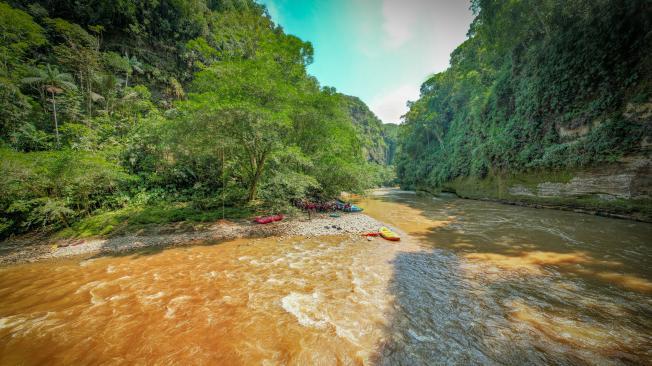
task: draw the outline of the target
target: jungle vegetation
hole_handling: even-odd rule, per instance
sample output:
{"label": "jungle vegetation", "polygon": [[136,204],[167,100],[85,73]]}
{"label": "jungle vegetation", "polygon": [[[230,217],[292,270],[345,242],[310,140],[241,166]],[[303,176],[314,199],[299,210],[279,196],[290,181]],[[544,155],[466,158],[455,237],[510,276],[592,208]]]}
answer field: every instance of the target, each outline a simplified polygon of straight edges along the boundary
{"label": "jungle vegetation", "polygon": [[343,191],[357,192],[380,184],[392,174],[386,162],[391,161],[382,125],[360,100],[336,92],[335,88],[323,87],[305,69],[313,61],[313,45],[285,32],[269,18],[265,8],[251,0],[101,0],[71,1],[31,0],[0,2],[0,210],[0,238],[38,228],[66,229],[74,235],[84,229],[88,235],[108,232],[122,220],[155,223],[186,220],[214,220],[221,217],[223,204],[228,217],[242,217],[255,211],[272,212],[286,209],[293,199],[304,197],[331,198]]}
{"label": "jungle vegetation", "polygon": [[633,112],[639,106],[652,103],[652,9],[649,1],[641,0],[524,0],[514,1],[472,0],[472,7],[475,17],[470,27],[467,40],[451,53],[449,69],[428,78],[422,85],[419,99],[410,103],[399,132],[396,162],[398,179],[403,187],[429,189],[440,187],[457,178],[478,178],[527,172],[575,170],[613,162],[629,154],[640,154],[652,134],[651,120]]}

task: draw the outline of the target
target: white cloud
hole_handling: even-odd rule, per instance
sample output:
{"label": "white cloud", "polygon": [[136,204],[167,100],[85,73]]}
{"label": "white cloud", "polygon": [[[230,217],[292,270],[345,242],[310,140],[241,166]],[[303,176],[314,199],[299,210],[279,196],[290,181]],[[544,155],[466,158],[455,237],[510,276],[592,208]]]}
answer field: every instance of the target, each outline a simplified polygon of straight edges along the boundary
{"label": "white cloud", "polygon": [[406,6],[405,1],[387,0],[383,0],[382,7],[383,22],[382,27],[387,37],[386,43],[391,47],[398,47],[402,45],[413,36],[413,25],[418,24],[419,13],[415,7]]}
{"label": "white cloud", "polygon": [[382,36],[377,47],[382,47],[385,55],[384,65],[387,73],[401,76],[393,79],[394,88],[384,87],[385,93],[377,94],[370,104],[373,111],[386,123],[399,123],[401,115],[407,113],[406,101],[418,99],[420,85],[429,75],[443,71],[449,66],[449,54],[465,40],[468,26],[472,18],[468,0],[382,0],[382,17],[379,31]]}
{"label": "white cloud", "polygon": [[[471,14],[469,10],[469,1],[457,0],[382,0],[382,30],[384,31],[386,47],[395,48],[407,45],[411,42],[421,44],[423,50],[436,51],[441,51],[440,45],[455,46],[460,43],[460,36],[463,36],[471,19]],[[460,33],[461,27],[464,33]]]}
{"label": "white cloud", "polygon": [[406,105],[407,101],[415,101],[419,96],[419,89],[420,85],[412,84],[405,84],[386,93],[377,98],[370,103],[370,109],[385,123],[400,123],[400,117],[405,114],[408,110]]}

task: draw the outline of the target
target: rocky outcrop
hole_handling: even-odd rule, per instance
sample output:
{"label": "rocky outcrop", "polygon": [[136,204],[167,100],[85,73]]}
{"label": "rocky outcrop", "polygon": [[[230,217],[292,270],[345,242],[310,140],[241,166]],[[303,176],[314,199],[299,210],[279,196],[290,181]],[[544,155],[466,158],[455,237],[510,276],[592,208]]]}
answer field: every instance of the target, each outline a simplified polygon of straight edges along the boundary
{"label": "rocky outcrop", "polygon": [[652,197],[652,161],[641,157],[622,161],[621,163],[607,168],[578,172],[569,182],[561,182],[545,181],[537,184],[535,191],[521,185],[515,185],[508,188],[509,194],[516,196],[523,195],[527,196],[548,197],[585,197],[592,196],[598,199],[610,201],[617,199],[646,199]]}
{"label": "rocky outcrop", "polygon": [[652,222],[652,160],[649,155],[645,156],[638,155],[622,159],[616,163],[584,170],[557,173],[551,172],[541,172],[523,173],[506,176],[492,176],[481,180],[470,178],[458,179],[443,189],[455,193],[464,198],[495,200],[509,203],[541,207],[566,209],[597,214]]}
{"label": "rocky outcrop", "polygon": [[627,199],[632,198],[632,183],[636,174],[628,173],[630,174],[604,175],[577,177],[572,178],[570,182],[566,183],[552,182],[543,182],[538,184],[536,193],[526,187],[519,185],[509,187],[508,190],[511,195],[519,195],[545,197],[565,197],[595,195],[602,199],[617,198],[623,198]]}

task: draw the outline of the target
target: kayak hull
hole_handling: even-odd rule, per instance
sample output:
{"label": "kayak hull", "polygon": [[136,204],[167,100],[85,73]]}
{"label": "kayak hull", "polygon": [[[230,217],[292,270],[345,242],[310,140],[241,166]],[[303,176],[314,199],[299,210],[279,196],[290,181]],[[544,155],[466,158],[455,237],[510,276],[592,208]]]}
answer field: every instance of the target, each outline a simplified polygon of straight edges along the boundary
{"label": "kayak hull", "polygon": [[273,222],[280,221],[284,219],[284,216],[281,214],[277,215],[276,215],[264,217],[259,217],[254,219],[254,223],[255,222],[259,224],[268,224]]}
{"label": "kayak hull", "polygon": [[392,241],[400,241],[400,236],[386,227],[380,227],[379,232],[380,236],[387,240]]}

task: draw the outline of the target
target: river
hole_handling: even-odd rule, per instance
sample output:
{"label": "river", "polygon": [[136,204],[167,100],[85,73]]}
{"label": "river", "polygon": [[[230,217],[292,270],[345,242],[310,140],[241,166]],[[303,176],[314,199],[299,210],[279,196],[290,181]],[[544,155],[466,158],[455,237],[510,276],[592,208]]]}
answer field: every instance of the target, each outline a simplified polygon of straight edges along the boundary
{"label": "river", "polygon": [[7,266],[0,269],[0,365],[83,364],[224,364],[301,365],[372,364],[388,365],[467,364],[648,364],[652,361],[652,225],[567,212],[527,208],[453,198],[438,198],[396,190],[379,190],[359,202],[367,214],[395,228],[404,238],[398,243],[352,236],[245,239],[166,249],[158,248],[127,254]]}

